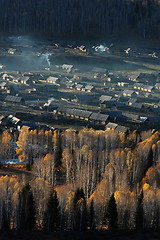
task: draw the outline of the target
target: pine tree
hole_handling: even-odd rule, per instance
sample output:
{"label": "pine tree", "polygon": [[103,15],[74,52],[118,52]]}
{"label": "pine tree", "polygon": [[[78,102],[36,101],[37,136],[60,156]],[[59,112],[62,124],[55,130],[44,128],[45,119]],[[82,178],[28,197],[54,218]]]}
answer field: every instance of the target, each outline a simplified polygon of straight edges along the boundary
{"label": "pine tree", "polygon": [[3,230],[8,231],[10,228],[10,219],[8,219],[7,214],[6,208],[5,204],[3,204],[2,211],[2,221],[1,230]]}
{"label": "pine tree", "polygon": [[118,222],[117,224],[118,220],[117,207],[114,195],[114,193],[113,193],[110,198],[107,206],[106,216],[108,221],[108,228],[112,230],[113,229],[117,229],[118,227]]}
{"label": "pine tree", "polygon": [[59,230],[60,220],[60,215],[59,202],[57,196],[57,192],[55,191],[53,191],[50,195],[49,197],[46,211],[44,215],[44,223],[43,223],[45,228],[49,231],[52,231]]}
{"label": "pine tree", "polygon": [[136,228],[138,229],[142,229],[143,227],[143,190],[142,190],[138,198],[138,204],[136,214]]}
{"label": "pine tree", "polygon": [[19,197],[20,197],[19,206],[20,220],[20,224],[19,222],[20,229],[26,229],[30,230],[34,228],[35,226],[35,207],[34,198],[29,183],[27,183],[22,189],[22,190]]}
{"label": "pine tree", "polygon": [[84,193],[83,189],[79,189],[79,187],[75,193],[74,200],[73,199],[74,207],[74,219],[73,224],[74,230],[81,231],[85,230],[86,228],[86,216],[87,218],[86,214],[87,210],[86,212],[86,203],[84,195]]}
{"label": "pine tree", "polygon": [[88,224],[91,231],[93,231],[95,226],[95,215],[94,208],[94,204],[93,200],[92,200],[90,205],[88,217],[89,217],[89,223]]}

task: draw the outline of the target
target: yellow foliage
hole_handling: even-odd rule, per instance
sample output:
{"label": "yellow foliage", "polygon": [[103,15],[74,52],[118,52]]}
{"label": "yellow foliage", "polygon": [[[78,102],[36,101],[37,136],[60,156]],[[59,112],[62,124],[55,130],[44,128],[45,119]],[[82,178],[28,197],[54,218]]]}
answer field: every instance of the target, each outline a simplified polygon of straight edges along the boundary
{"label": "yellow foliage", "polygon": [[149,184],[145,183],[143,186],[143,190],[144,192],[149,190],[150,186]]}

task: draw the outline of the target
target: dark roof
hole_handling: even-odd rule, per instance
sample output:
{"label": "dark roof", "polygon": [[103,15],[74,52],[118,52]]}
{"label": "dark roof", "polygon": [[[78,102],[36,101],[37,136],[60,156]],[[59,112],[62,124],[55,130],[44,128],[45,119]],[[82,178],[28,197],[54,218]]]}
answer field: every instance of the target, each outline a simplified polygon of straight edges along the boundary
{"label": "dark roof", "polygon": [[116,101],[115,104],[117,107],[121,107],[125,106],[125,102],[120,102]]}
{"label": "dark roof", "polygon": [[143,104],[141,103],[134,103],[129,107],[133,108],[140,109],[143,107]]}
{"label": "dark roof", "polygon": [[90,117],[91,120],[100,121],[107,121],[109,117],[110,116],[106,114],[96,113],[92,113]]}
{"label": "dark roof", "polygon": [[58,112],[62,112],[72,115],[87,118],[85,117],[89,118],[92,113],[91,111],[82,110],[78,109],[70,108],[58,108],[57,112],[58,110]]}
{"label": "dark roof", "polygon": [[9,95],[5,98],[5,101],[10,102],[21,103],[19,102],[23,101],[23,98],[21,97]]}
{"label": "dark roof", "polygon": [[128,101],[128,103],[136,103],[137,102],[137,98],[130,98]]}
{"label": "dark roof", "polygon": [[111,117],[116,117],[123,118],[122,112],[118,111],[107,111],[106,114],[107,114]]}
{"label": "dark roof", "polygon": [[76,94],[75,96],[77,99],[81,101],[90,100],[93,98],[93,95],[89,94]]}
{"label": "dark roof", "polygon": [[156,123],[160,123],[160,117],[148,117],[148,120],[151,122]]}
{"label": "dark roof", "polygon": [[125,132],[128,128],[124,126],[118,125],[116,128],[117,131],[121,132]]}
{"label": "dark roof", "polygon": [[154,108],[152,105],[150,108],[152,112],[159,113],[160,113],[160,109],[158,108]]}
{"label": "dark roof", "polygon": [[139,115],[128,113],[123,113],[123,116],[127,118],[128,120],[137,121],[139,120]]}

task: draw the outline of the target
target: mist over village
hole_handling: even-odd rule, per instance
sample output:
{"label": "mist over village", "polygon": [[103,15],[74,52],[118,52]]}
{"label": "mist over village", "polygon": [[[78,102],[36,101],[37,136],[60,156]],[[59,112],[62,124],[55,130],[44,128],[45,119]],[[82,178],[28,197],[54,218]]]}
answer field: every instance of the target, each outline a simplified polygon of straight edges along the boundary
{"label": "mist over village", "polygon": [[116,239],[155,240],[160,238],[160,46],[160,0],[4,0],[0,0],[0,239],[30,239],[45,240]]}

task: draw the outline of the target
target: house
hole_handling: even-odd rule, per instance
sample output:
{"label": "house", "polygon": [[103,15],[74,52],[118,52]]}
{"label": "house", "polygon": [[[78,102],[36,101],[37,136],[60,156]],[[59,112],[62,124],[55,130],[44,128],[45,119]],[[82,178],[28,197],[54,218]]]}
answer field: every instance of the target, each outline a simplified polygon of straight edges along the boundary
{"label": "house", "polygon": [[[87,85],[86,87],[85,85],[84,91],[89,92],[93,92],[94,88],[94,86],[92,85]],[[83,89],[82,90],[83,92]]]}
{"label": "house", "polygon": [[7,85],[6,82],[2,82],[1,84],[0,82],[0,89],[2,90],[6,89],[7,86],[5,85]]}
{"label": "house", "polygon": [[144,79],[147,80],[145,79],[152,80],[150,79],[155,80],[156,79],[156,75],[152,73],[140,73],[138,77],[136,78],[140,79]]}
{"label": "house", "polygon": [[78,94],[74,95],[73,101],[76,102],[88,102],[93,100],[93,95],[89,94],[84,94],[86,93],[82,94]]}
{"label": "house", "polygon": [[7,118],[7,119],[11,124],[16,125],[16,126],[20,124],[21,120],[18,118],[12,115],[9,115]]}
{"label": "house", "polygon": [[6,67],[5,65],[0,64],[0,69],[2,69]]}
{"label": "house", "polygon": [[134,89],[142,90],[140,89],[143,88],[143,84],[139,83],[135,83],[134,85]]}
{"label": "house", "polygon": [[136,92],[135,91],[126,89],[126,90],[123,91],[122,94],[124,97],[133,97],[137,96]]}
{"label": "house", "polygon": [[107,79],[105,79],[109,82],[111,82],[114,78],[114,74],[112,73],[108,73]]}
{"label": "house", "polygon": [[74,115],[76,118],[80,118],[80,119],[88,121],[90,116],[92,113],[91,111],[82,110],[76,109],[75,108]]}
{"label": "house", "polygon": [[128,129],[129,128],[124,126],[118,125],[115,130],[122,133],[126,132]]}
{"label": "house", "polygon": [[124,116],[123,116],[121,111],[107,111],[106,114],[110,116],[109,117],[115,121],[124,119]]}
{"label": "house", "polygon": [[51,77],[48,77],[46,81],[48,82],[46,83],[55,84],[59,84],[60,80],[59,82],[59,78],[50,76]]}
{"label": "house", "polygon": [[130,106],[135,103],[137,102],[137,98],[130,98],[127,103],[129,106]]}
{"label": "house", "polygon": [[105,114],[97,113],[92,113],[89,119],[92,121],[94,121],[102,124],[106,124],[107,120],[109,119],[109,115]]}
{"label": "house", "polygon": [[68,108],[64,110],[66,114],[66,116],[69,116],[84,120],[87,120],[88,122],[90,115],[93,113],[90,111],[83,110],[77,109],[72,109]]}
{"label": "house", "polygon": [[101,95],[100,99],[99,99],[101,103],[103,103],[111,100],[112,98],[112,96],[105,95]]}
{"label": "house", "polygon": [[138,110],[142,110],[143,106],[143,104],[141,103],[135,103],[137,102],[133,103],[134,104],[130,105],[130,107]]}
{"label": "house", "polygon": [[151,92],[153,88],[153,86],[143,85],[143,87],[141,87],[141,90],[147,92]]}
{"label": "house", "polygon": [[160,83],[156,83],[154,87],[156,90],[160,90]]}
{"label": "house", "polygon": [[5,102],[9,102],[15,104],[13,103],[18,104],[24,104],[24,102],[25,102],[23,98],[21,97],[9,95],[5,98]]}
{"label": "house", "polygon": [[160,123],[160,117],[148,117],[148,121],[152,123]]}
{"label": "house", "polygon": [[16,83],[21,83],[21,78],[20,77],[16,77],[12,80]]}
{"label": "house", "polygon": [[144,97],[148,98],[151,97],[151,93],[147,92],[145,92],[144,95]]}
{"label": "house", "polygon": [[106,125],[106,130],[115,130],[117,128],[118,124],[110,122]]}
{"label": "house", "polygon": [[141,123],[140,118],[140,116],[135,114],[129,113],[123,113],[123,115],[127,120],[137,123]]}
{"label": "house", "polygon": [[0,115],[0,125],[5,125],[6,123],[6,117],[4,115]]}
{"label": "house", "polygon": [[10,48],[8,51],[8,53],[14,55],[16,51],[16,49]]}
{"label": "house", "polygon": [[137,77],[139,76],[133,75],[129,75],[128,77],[129,81],[137,82],[135,81],[137,81]]}
{"label": "house", "polygon": [[73,82],[69,82],[66,84],[67,88],[73,89],[75,85],[75,83]]}
{"label": "house", "polygon": [[26,85],[32,83],[32,81],[29,76],[23,76],[21,79],[21,84],[25,84]]}
{"label": "house", "polygon": [[123,87],[124,87],[130,83],[123,82],[122,80],[122,82],[118,82],[118,86]]}
{"label": "house", "polygon": [[8,74],[4,73],[2,76],[3,81],[4,80],[8,80],[9,76]]}
{"label": "house", "polygon": [[76,86],[76,90],[81,91],[83,91],[81,90],[85,87],[81,84],[77,84]]}
{"label": "house", "polygon": [[66,70],[67,72],[71,72],[73,70],[74,66],[72,65],[67,64],[63,64],[62,67],[62,69]]}

